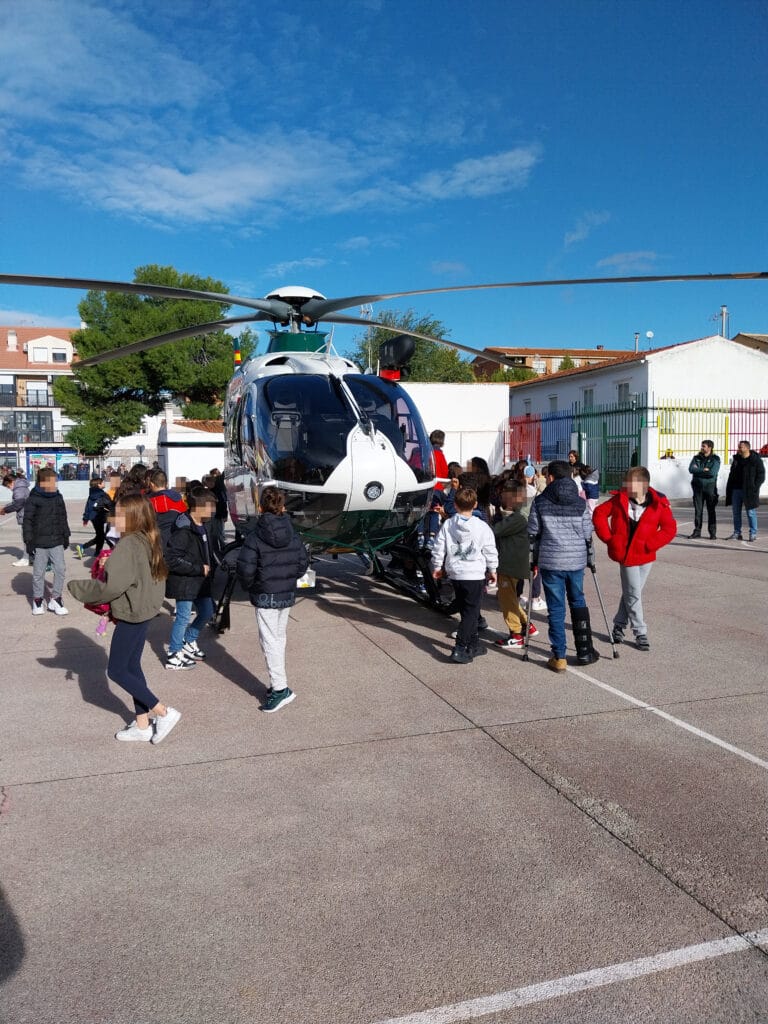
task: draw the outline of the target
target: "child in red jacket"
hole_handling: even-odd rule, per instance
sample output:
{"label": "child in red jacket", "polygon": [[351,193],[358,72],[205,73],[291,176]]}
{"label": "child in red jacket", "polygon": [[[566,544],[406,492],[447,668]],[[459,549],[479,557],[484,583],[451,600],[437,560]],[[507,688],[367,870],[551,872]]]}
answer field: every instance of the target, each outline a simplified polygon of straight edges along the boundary
{"label": "child in red jacket", "polygon": [[607,546],[609,557],[620,564],[622,595],[617,612],[614,617],[613,640],[617,644],[623,641],[625,628],[629,622],[635,635],[637,648],[643,651],[650,650],[642,603],[642,591],[656,557],[656,552],[676,536],[677,526],[668,500],[664,495],[650,487],[650,476],[646,467],[638,466],[627,469],[623,481],[623,490],[612,493],[612,497],[594,509],[593,524],[595,533]]}

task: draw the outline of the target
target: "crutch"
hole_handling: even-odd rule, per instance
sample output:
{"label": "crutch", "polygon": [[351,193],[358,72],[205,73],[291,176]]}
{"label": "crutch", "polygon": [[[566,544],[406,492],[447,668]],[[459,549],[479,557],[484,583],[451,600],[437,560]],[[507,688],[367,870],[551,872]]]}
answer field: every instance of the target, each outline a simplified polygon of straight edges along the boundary
{"label": "crutch", "polygon": [[530,627],[533,601],[532,594],[532,581],[537,559],[533,543],[531,544],[529,557],[528,592],[527,620],[525,628],[525,632],[522,661],[529,661]]}
{"label": "crutch", "polygon": [[619,659],[619,653],[613,638],[613,632],[609,625],[606,611],[599,585],[596,570],[594,544],[590,541],[586,541],[587,555],[587,564],[591,571],[594,581],[598,597],[612,649],[614,659]]}

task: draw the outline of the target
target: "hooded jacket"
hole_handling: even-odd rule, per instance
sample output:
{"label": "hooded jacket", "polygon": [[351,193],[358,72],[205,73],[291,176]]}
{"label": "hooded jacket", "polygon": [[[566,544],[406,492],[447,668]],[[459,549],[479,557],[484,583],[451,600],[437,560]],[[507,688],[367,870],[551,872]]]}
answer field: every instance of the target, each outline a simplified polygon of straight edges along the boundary
{"label": "hooded jacket", "polygon": [[253,530],[247,534],[237,561],[237,575],[244,588],[248,590],[251,603],[260,608],[289,608],[295,603],[296,582],[306,571],[309,561],[305,546],[294,530],[289,516],[285,513],[278,515],[265,512],[260,515]]}
{"label": "hooded jacket", "polygon": [[12,489],[12,501],[3,508],[4,513],[16,512],[17,523],[21,525],[23,521],[24,511],[24,507],[30,493],[30,486],[29,481],[25,478],[18,478],[13,482]]}
{"label": "hooded jacket", "polygon": [[181,513],[187,513],[187,505],[180,493],[172,488],[155,491],[149,491],[146,496],[155,510],[158,527],[161,535],[161,540],[164,550],[167,545],[174,525]]}
{"label": "hooded jacket", "polygon": [[608,555],[612,560],[629,567],[645,564],[656,560],[656,552],[671,541],[676,535],[677,527],[668,498],[650,487],[647,493],[648,502],[633,531],[630,529],[629,498],[624,490],[612,492],[611,497],[596,508],[593,513],[594,532],[607,546]]}
{"label": "hooded jacket", "polygon": [[502,512],[502,517],[492,528],[497,544],[499,555],[498,572],[515,579],[523,579],[528,576],[530,563],[529,543],[527,529],[527,517],[518,510],[507,512]]}
{"label": "hooded jacket", "polygon": [[208,546],[207,535],[204,526],[197,526],[187,512],[177,516],[171,529],[168,541],[164,548],[164,556],[169,572],[166,582],[166,596],[179,600],[194,600],[201,596],[208,596],[210,592],[210,581],[204,570],[205,565],[212,566],[212,561]]}
{"label": "hooded jacket", "polygon": [[528,522],[528,532],[535,549],[535,562],[542,570],[565,571],[583,570],[587,564],[587,553],[593,530],[591,517],[585,501],[579,494],[578,486],[571,476],[552,480],[534,500],[531,506]]}
{"label": "hooded jacket", "polygon": [[444,567],[448,578],[456,580],[483,580],[488,572],[495,572],[498,565],[498,553],[493,532],[486,522],[474,515],[465,517],[458,513],[443,523],[439,532],[432,553],[431,564],[433,572]]}
{"label": "hooded jacket", "polygon": [[39,548],[50,548],[69,545],[70,532],[64,499],[59,491],[46,491],[36,485],[31,491],[24,507],[24,516],[22,522],[23,539],[27,551],[33,551]]}

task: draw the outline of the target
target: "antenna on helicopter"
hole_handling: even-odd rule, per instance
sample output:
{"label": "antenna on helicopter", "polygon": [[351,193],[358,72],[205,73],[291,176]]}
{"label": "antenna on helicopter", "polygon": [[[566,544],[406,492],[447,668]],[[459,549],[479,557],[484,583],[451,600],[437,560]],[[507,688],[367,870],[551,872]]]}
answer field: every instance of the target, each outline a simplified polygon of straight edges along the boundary
{"label": "antenna on helicopter", "polygon": [[[369,303],[360,306],[360,312],[361,318],[368,320],[372,319],[373,305]],[[369,338],[368,347],[368,363],[365,370],[366,374],[371,374],[374,372],[371,359],[371,343]]]}

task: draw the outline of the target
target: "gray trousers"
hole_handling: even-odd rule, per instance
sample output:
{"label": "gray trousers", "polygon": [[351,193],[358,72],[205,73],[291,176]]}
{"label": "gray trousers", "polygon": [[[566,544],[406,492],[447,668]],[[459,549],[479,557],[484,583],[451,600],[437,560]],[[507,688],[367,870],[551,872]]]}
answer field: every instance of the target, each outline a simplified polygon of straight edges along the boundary
{"label": "gray trousers", "polygon": [[45,589],[45,574],[48,561],[52,562],[54,575],[51,594],[58,598],[62,595],[65,579],[65,568],[64,547],[60,545],[52,548],[36,548],[33,566],[33,596],[35,600],[43,598]]}
{"label": "gray trousers", "polygon": [[622,595],[617,612],[614,617],[614,625],[623,628],[630,624],[635,636],[648,635],[642,605],[642,591],[652,567],[652,562],[637,566],[620,566],[620,575],[622,590]]}
{"label": "gray trousers", "polygon": [[256,608],[256,614],[260,644],[266,661],[271,685],[274,690],[282,690],[288,686],[285,666],[285,653],[287,633],[287,626],[290,608],[276,609],[268,609]]}

